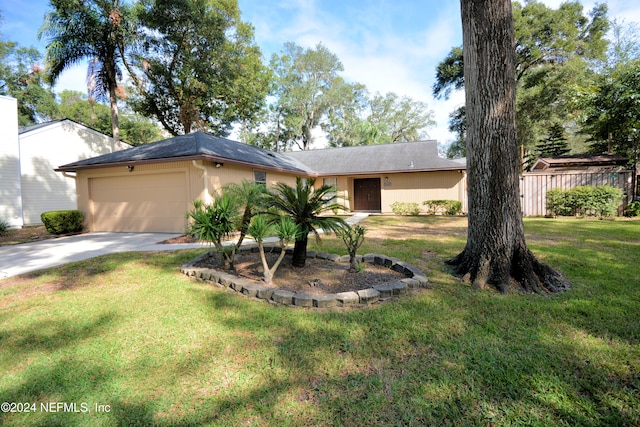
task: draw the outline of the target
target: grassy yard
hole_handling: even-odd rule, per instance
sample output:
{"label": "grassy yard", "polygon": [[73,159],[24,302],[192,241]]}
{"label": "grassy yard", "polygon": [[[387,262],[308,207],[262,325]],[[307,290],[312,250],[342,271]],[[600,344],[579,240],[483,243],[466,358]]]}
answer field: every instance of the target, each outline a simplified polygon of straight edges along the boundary
{"label": "grassy yard", "polygon": [[[441,217],[371,217],[364,222],[370,234],[360,253],[379,252],[398,257],[425,270],[433,286],[414,296],[360,310],[324,312],[270,306],[182,277],[177,267],[202,252],[193,250],[164,253],[129,253],[98,258],[0,282],[0,402],[15,402],[14,410],[35,403],[35,413],[0,413],[0,426],[162,425],[279,426],[461,425],[640,426],[640,222],[532,219],[525,221],[529,245],[540,258],[565,272],[575,287],[562,295],[502,295],[489,291],[475,291],[449,274],[442,261],[462,251],[466,236],[466,219]],[[333,238],[325,238],[321,250],[345,254],[345,249]]]}

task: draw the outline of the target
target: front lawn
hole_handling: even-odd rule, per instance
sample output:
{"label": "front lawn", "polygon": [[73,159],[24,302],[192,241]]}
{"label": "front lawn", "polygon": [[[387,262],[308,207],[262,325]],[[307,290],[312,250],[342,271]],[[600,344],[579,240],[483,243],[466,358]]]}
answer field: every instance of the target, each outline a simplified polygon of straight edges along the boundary
{"label": "front lawn", "polygon": [[[0,402],[13,402],[14,413],[0,413],[0,425],[20,426],[151,425],[363,426],[378,425],[506,425],[591,426],[640,425],[640,221],[615,221],[528,219],[525,224],[529,245],[540,258],[563,271],[574,285],[566,294],[543,296],[476,291],[450,275],[442,261],[461,252],[466,236],[465,217],[371,217],[364,221],[369,236],[359,253],[378,252],[397,257],[425,270],[433,286],[416,295],[360,310],[326,312],[273,306],[248,299],[181,276],[179,266],[198,255],[202,250],[119,254],[80,262],[0,282]],[[345,248],[334,238],[324,238],[321,250],[346,254]]]}

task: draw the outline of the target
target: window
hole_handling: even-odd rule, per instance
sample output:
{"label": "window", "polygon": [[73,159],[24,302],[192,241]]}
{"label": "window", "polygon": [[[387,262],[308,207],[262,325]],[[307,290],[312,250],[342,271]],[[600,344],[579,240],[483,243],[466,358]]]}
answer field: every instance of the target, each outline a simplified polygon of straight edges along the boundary
{"label": "window", "polygon": [[337,203],[337,178],[323,178],[323,184],[325,185],[334,187],[334,191],[327,192],[326,195],[325,204],[328,205],[333,203]]}
{"label": "window", "polygon": [[254,171],[254,182],[257,184],[267,185],[267,175],[265,171]]}

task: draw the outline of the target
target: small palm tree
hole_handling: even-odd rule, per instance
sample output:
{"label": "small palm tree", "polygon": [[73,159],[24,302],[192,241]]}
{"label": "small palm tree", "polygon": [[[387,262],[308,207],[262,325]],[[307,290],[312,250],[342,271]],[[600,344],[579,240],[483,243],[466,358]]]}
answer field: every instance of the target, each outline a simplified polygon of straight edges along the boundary
{"label": "small palm tree", "polygon": [[258,209],[262,204],[264,200],[266,192],[265,186],[248,180],[244,180],[240,183],[232,183],[228,184],[223,187],[223,192],[230,195],[237,201],[240,206],[241,212],[236,228],[240,233],[236,246],[239,247],[242,243],[247,233],[252,217],[256,214]]}
{"label": "small palm tree", "polygon": [[235,231],[235,225],[237,222],[238,210],[236,202],[233,198],[223,193],[221,196],[215,197],[213,203],[209,204],[204,204],[200,199],[193,202],[194,210],[187,212],[186,217],[190,222],[187,232],[199,241],[211,243],[223,256],[226,264],[233,268],[233,253],[223,246],[223,240],[229,238],[232,232]]}
{"label": "small palm tree", "polygon": [[306,260],[306,256],[308,240],[308,234],[313,233],[319,239],[319,228],[325,232],[335,232],[347,226],[343,219],[333,216],[321,216],[322,214],[343,208],[336,203],[327,203],[330,198],[330,194],[335,192],[335,187],[325,185],[314,189],[315,179],[309,178],[304,182],[299,176],[296,180],[296,187],[291,187],[283,183],[277,183],[273,190],[268,192],[266,205],[290,216],[295,224],[300,227],[300,234],[296,237],[292,259],[292,265],[296,267],[304,267]]}
{"label": "small palm tree", "polygon": [[[248,234],[252,236],[257,242],[263,267],[263,280],[267,285],[271,285],[275,274],[286,253],[286,248],[289,243],[296,238],[299,233],[299,226],[295,224],[291,218],[287,216],[280,217],[279,221],[272,223],[263,215],[258,215],[253,218],[248,229]],[[266,257],[264,247],[264,239],[274,235],[278,236],[280,243],[280,254],[273,266],[269,267]]]}

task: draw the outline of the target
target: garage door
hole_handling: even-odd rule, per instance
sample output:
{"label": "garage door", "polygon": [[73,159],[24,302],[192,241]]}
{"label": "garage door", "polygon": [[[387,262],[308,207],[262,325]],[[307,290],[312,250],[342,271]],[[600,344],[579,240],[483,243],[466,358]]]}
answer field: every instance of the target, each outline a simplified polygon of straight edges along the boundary
{"label": "garage door", "polygon": [[90,191],[92,224],[90,228],[94,231],[131,232],[173,232],[182,233],[185,229],[185,213],[188,207],[186,185],[186,177],[184,172],[172,173],[133,175],[93,178],[90,179]]}

